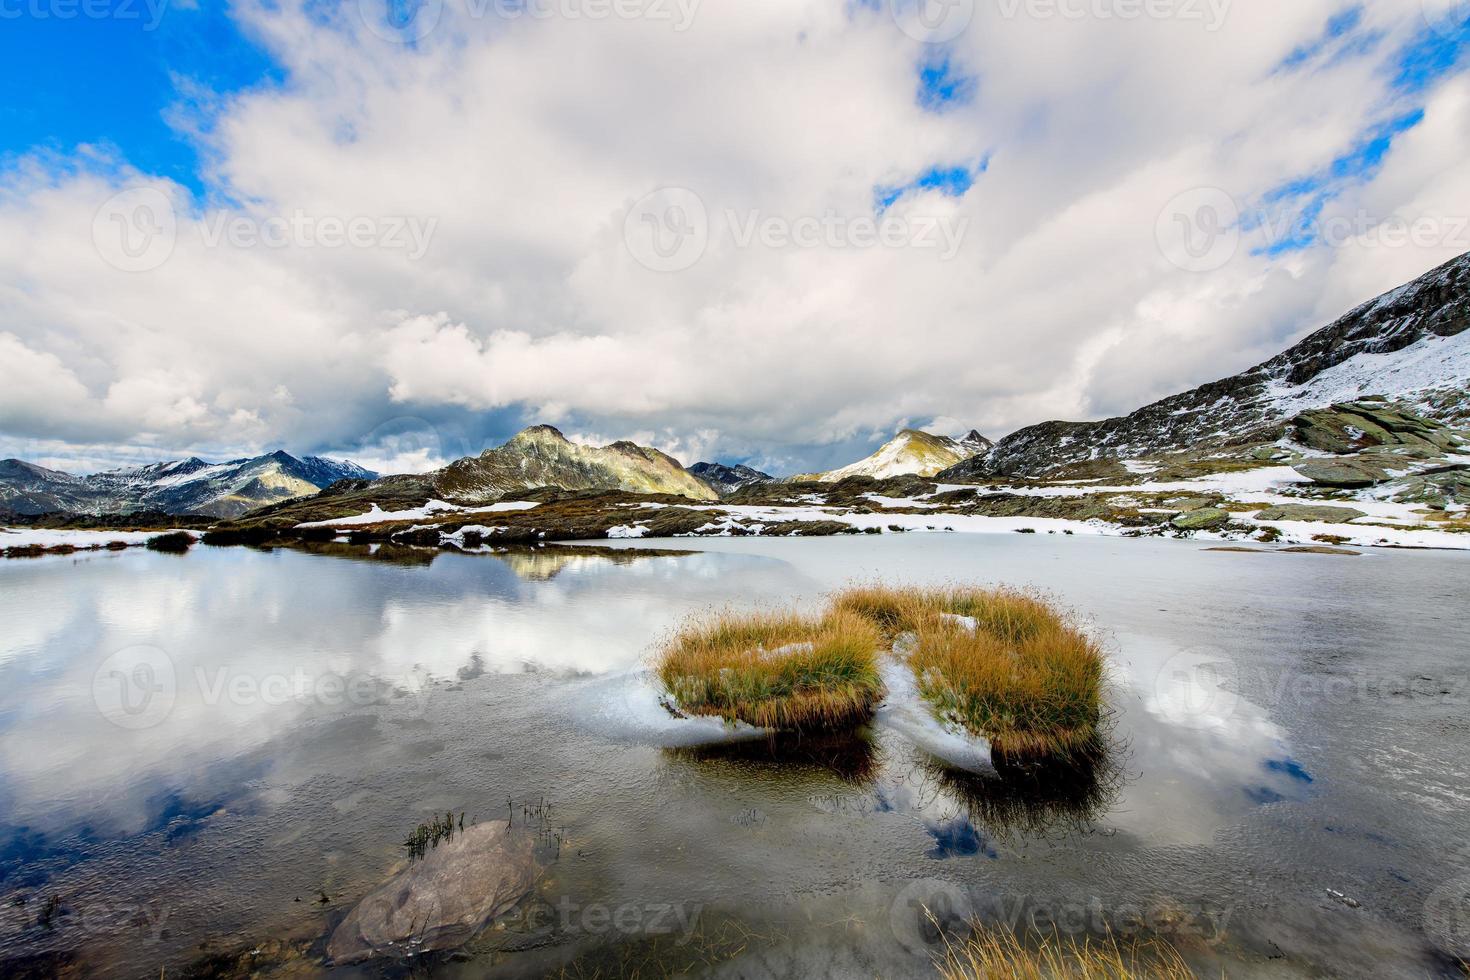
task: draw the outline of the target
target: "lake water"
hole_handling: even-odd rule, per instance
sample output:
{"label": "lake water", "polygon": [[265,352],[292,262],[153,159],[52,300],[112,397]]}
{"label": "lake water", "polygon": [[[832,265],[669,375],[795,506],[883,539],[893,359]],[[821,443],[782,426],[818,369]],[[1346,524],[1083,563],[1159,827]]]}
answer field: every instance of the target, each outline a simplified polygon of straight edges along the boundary
{"label": "lake water", "polygon": [[[415,969],[441,976],[699,975],[757,977],[931,976],[936,939],[920,912],[1132,935],[1143,921],[1211,976],[1453,976],[1470,940],[1470,555],[1376,550],[1360,557],[1210,552],[1190,542],[1049,536],[910,535],[828,539],[629,542],[633,548],[700,549],[686,555],[544,550],[499,556],[322,547],[319,553],[202,548],[180,557],[138,551],[0,562],[0,973],[155,977],[252,949],[268,975],[313,976],[333,925],[407,859],[402,841],[419,823],[449,810],[471,822],[512,818],[536,832],[545,872],[534,898],[455,956],[433,956]],[[689,614],[717,605],[813,604],[846,581],[1001,583],[1045,589],[1105,636],[1110,657],[1111,753],[1087,773],[974,774],[945,766],[903,705],[889,705],[858,739],[700,745],[711,729],[671,719],[652,704],[642,666],[658,638]],[[331,973],[379,977],[398,968],[372,964]]]}

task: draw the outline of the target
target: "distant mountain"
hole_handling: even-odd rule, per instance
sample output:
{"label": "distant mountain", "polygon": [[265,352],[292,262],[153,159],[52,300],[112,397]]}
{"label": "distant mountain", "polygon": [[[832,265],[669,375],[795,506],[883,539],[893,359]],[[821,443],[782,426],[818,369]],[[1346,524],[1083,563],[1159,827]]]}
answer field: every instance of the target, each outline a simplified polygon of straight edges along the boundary
{"label": "distant mountain", "polygon": [[501,447],[487,450],[480,455],[458,460],[429,476],[446,501],[469,503],[490,500],[507,493],[550,486],[569,490],[602,489],[679,495],[700,500],[717,500],[719,494],[673,459],[659,451],[622,440],[602,448],[574,444],[553,426],[539,425],[520,432]]}
{"label": "distant mountain", "polygon": [[851,476],[865,476],[880,479],[908,475],[931,477],[944,470],[990,449],[992,444],[975,430],[960,440],[907,428],[865,459],[836,470],[793,477],[793,481],[836,482]]}
{"label": "distant mountain", "polygon": [[267,455],[214,464],[195,457],[79,477],[13,459],[0,461],[0,510],[24,515],[60,511],[94,514],[109,514],[148,511],[229,518],[270,503],[310,496],[341,479],[372,479],[377,475],[353,463],[314,457],[298,458],[279,451]]}
{"label": "distant mountain", "polygon": [[1470,416],[1470,259],[1470,252],[1364,305],[1273,358],[1239,374],[1167,398],[1124,417],[1092,422],[1048,422],[1022,429],[1004,438],[990,452],[954,466],[940,477],[961,480],[996,475],[1036,476],[1061,466],[1096,459],[1131,459],[1207,446],[1273,439],[1289,420],[1305,410],[1374,397],[1392,399],[1425,416],[1452,425],[1465,425]]}
{"label": "distant mountain", "polygon": [[688,468],[688,471],[723,496],[749,485],[776,481],[774,477],[745,465],[737,465],[733,467],[718,463],[700,462]]}

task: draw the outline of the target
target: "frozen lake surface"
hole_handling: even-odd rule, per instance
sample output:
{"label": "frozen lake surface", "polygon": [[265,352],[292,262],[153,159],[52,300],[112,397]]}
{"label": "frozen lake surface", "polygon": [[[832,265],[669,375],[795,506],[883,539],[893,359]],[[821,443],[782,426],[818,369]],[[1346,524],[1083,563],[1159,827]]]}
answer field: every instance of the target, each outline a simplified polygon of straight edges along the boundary
{"label": "frozen lake surface", "polygon": [[[315,973],[332,927],[407,859],[402,841],[421,822],[450,810],[472,821],[531,820],[546,869],[534,898],[456,957],[434,957],[417,968],[449,977],[680,971],[719,976],[930,976],[935,939],[918,910],[1129,934],[1144,920],[1211,976],[1456,976],[1454,958],[1470,951],[1470,555],[1372,550],[1359,557],[1214,552],[1189,542],[1048,536],[894,535],[879,538],[640,540],[600,553],[554,547],[500,556],[322,547],[323,553],[201,548],[181,557],[138,551],[0,562],[0,970],[149,977],[248,948],[295,976]],[[1027,778],[970,772],[941,763],[907,713],[889,706],[861,738],[774,744],[734,740],[716,725],[677,722],[658,709],[643,666],[660,637],[690,614],[713,606],[812,604],[849,581],[958,582],[1040,587],[1088,621],[1108,641],[1112,750],[1098,770]],[[373,964],[322,973],[382,976]]]}

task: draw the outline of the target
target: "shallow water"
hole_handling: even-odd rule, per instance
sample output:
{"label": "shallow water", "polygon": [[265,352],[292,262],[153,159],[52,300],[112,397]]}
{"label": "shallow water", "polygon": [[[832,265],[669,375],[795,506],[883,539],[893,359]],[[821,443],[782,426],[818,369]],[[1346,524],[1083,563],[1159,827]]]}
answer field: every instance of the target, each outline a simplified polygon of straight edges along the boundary
{"label": "shallow water", "polygon": [[[1360,557],[1214,553],[1187,542],[1034,536],[912,535],[798,540],[739,539],[629,544],[701,549],[691,554],[611,558],[556,549],[503,556],[198,548],[183,558],[137,551],[0,563],[0,968],[156,977],[211,955],[258,948],[259,961],[310,975],[333,925],[407,858],[401,841],[422,821],[450,810],[481,821],[513,817],[538,833],[546,871],[535,898],[456,957],[432,957],[417,968],[445,976],[692,972],[720,976],[929,976],[937,940],[921,913],[1134,934],[1143,919],[1210,976],[1451,976],[1470,945],[1470,557],[1454,553],[1374,551]],[[641,665],[658,637],[690,613],[714,605],[813,603],[845,581],[970,581],[1041,587],[1078,612],[1108,639],[1113,751],[1095,771],[1029,779],[968,773],[937,762],[923,731],[890,704],[862,740],[698,745],[721,731],[671,719],[654,704]],[[378,976],[381,964],[334,973]]]}

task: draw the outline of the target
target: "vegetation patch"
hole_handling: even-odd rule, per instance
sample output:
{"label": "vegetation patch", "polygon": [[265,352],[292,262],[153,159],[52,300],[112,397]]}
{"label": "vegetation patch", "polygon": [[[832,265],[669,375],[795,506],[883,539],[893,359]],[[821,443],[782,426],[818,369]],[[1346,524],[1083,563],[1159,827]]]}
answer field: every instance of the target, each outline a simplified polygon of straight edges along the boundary
{"label": "vegetation patch", "polygon": [[1120,944],[1112,935],[1102,939],[1080,938],[1058,933],[1036,935],[1026,942],[1010,929],[978,927],[963,943],[947,944],[944,958],[938,963],[941,980],[977,980],[1004,977],[1026,980],[1192,980],[1196,976],[1173,947],[1161,941]]}
{"label": "vegetation patch", "polygon": [[884,692],[878,668],[879,633],[868,619],[835,609],[821,617],[808,617],[790,612],[758,612],[741,616],[725,610],[688,623],[667,642],[657,657],[656,672],[676,708],[682,713],[717,717],[781,731],[834,730],[867,721]]}
{"label": "vegetation patch", "polygon": [[146,549],[154,551],[179,554],[188,552],[194,543],[194,537],[186,531],[178,531],[150,537],[146,542]]}
{"label": "vegetation patch", "polygon": [[870,586],[848,589],[834,598],[834,609],[866,618],[896,642],[895,651],[906,657],[921,694],[946,721],[988,740],[997,754],[1008,756],[1073,756],[1095,751],[1102,712],[1103,660],[1099,645],[1041,596],[1012,590],[967,588],[916,589]]}

